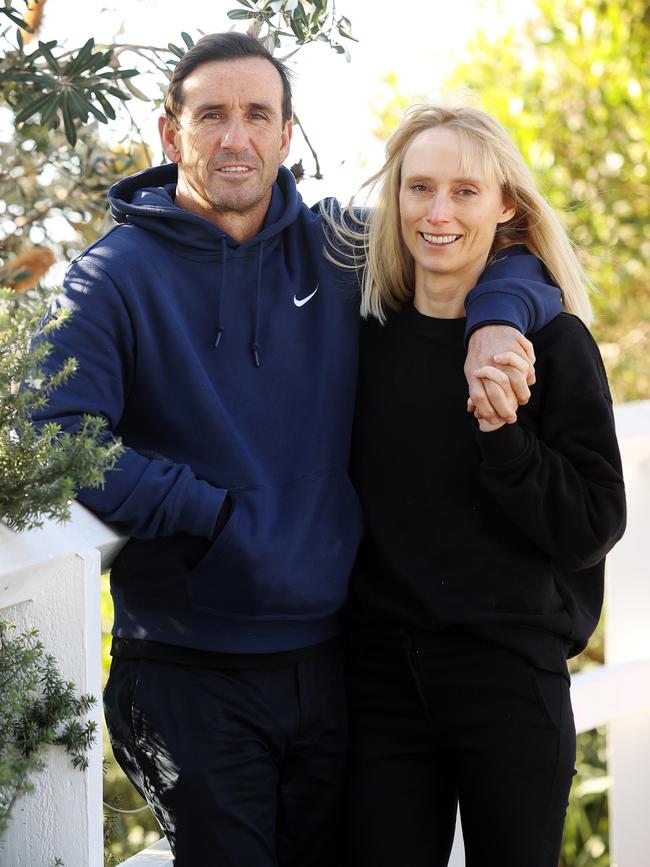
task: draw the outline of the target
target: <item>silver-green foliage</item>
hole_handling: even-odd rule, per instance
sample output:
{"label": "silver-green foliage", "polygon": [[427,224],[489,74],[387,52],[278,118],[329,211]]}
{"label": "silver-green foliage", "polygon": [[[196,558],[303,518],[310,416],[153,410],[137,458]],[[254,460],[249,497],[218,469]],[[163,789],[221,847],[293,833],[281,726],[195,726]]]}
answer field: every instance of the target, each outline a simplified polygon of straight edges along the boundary
{"label": "silver-green foliage", "polygon": [[64,433],[54,422],[38,427],[31,422],[30,414],[47,403],[48,395],[75,372],[76,360],[69,358],[53,373],[44,372],[43,365],[51,351],[46,335],[65,325],[66,313],[54,314],[43,328],[43,338],[34,345],[31,341],[36,324],[40,318],[41,306],[36,295],[19,302],[10,290],[0,290],[0,469],[0,517],[11,527],[18,530],[40,525],[45,517],[64,521],[69,517],[71,500],[77,487],[96,487],[102,485],[105,472],[113,467],[122,450],[119,441],[105,435],[104,420],[87,416],[76,433]]}
{"label": "silver-green foliage", "polygon": [[54,659],[46,654],[35,630],[16,634],[12,625],[0,621],[0,841],[5,834],[16,799],[32,788],[31,777],[43,767],[42,752],[47,745],[56,744],[64,746],[75,768],[86,769],[88,762],[85,754],[96,735],[96,722],[82,719],[96,700],[88,695],[76,696],[74,685],[62,679]]}

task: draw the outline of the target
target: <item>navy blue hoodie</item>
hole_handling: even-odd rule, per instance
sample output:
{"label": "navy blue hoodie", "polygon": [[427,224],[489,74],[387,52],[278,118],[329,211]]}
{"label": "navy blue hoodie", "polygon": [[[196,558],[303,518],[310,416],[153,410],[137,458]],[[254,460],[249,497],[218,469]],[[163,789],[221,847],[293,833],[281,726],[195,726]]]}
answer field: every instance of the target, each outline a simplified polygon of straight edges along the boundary
{"label": "navy blue hoodie", "polygon": [[[347,474],[357,366],[358,294],[356,283],[322,256],[323,230],[320,213],[303,205],[290,172],[281,167],[263,228],[252,240],[240,244],[211,223],[174,205],[176,167],[167,164],[124,179],[108,192],[116,226],[70,264],[60,303],[73,309],[69,323],[53,335],[52,367],[71,355],[79,360],[79,370],[36,417],[58,420],[64,429],[75,429],[83,412],[105,417],[110,432],[121,437],[127,449],[102,489],[79,491],[80,501],[131,537],[113,565],[110,581],[115,605],[114,635],[223,652],[273,652],[308,646],[337,635],[349,576],[362,530],[360,508]],[[486,282],[474,295],[475,320],[509,321],[526,331],[541,326],[558,311],[557,291],[538,286],[545,281],[533,257],[525,256],[527,279],[508,296]],[[215,538],[215,522],[228,492],[235,506],[225,526]]]}

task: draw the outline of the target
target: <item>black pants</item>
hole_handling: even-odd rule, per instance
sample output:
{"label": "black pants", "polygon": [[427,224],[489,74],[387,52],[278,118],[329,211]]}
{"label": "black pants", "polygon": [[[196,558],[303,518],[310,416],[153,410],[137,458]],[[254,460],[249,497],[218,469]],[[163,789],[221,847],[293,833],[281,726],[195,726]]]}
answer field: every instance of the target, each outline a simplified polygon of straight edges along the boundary
{"label": "black pants", "polygon": [[467,867],[557,867],[564,819],[575,763],[575,734],[567,677],[537,669],[516,653],[464,633],[448,631],[418,642],[405,635],[389,638],[354,638],[347,658],[350,711],[350,772],[348,804],[349,863],[355,867],[444,867],[449,861],[457,809],[460,804]]}
{"label": "black pants", "polygon": [[335,646],[331,652],[284,668],[244,669],[203,669],[145,660],[114,659],[104,698],[106,719],[116,759],[137,789],[143,794],[168,838],[178,867],[340,867],[340,837],[347,728],[347,715],[343,679],[342,649]]}

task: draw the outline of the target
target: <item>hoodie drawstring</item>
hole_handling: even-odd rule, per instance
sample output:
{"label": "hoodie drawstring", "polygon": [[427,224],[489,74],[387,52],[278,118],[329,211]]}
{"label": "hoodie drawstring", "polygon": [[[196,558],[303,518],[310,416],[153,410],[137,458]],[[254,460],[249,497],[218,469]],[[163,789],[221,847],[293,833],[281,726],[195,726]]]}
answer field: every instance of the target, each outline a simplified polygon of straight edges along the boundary
{"label": "hoodie drawstring", "polygon": [[216,349],[219,345],[220,341],[224,331],[221,315],[222,297],[225,285],[227,246],[225,237],[221,237],[222,247],[222,256],[221,281],[217,288],[217,308],[216,312],[217,318],[217,330],[214,345]]}
{"label": "hoodie drawstring", "polygon": [[263,241],[260,241],[258,248],[257,275],[257,280],[255,300],[254,322],[253,335],[251,346],[254,362],[256,367],[260,368],[259,348],[258,337],[259,317],[261,282],[263,247]]}
{"label": "hoodie drawstring", "polygon": [[[252,341],[250,346],[255,367],[260,368],[259,339],[259,327],[261,292],[263,249],[263,241],[260,241],[257,250],[257,267],[255,297],[254,320]],[[226,277],[227,245],[226,239],[222,236],[222,257],[220,281],[217,286],[216,295],[216,305],[217,329],[214,344],[214,348],[218,347],[225,330],[222,319],[222,298],[225,287]]]}

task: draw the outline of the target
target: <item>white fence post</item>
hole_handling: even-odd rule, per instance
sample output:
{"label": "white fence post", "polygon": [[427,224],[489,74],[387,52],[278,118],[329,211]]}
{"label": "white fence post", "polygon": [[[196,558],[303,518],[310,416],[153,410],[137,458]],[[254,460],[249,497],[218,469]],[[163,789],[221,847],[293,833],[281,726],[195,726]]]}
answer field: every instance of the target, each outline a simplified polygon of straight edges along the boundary
{"label": "white fence post", "polygon": [[[613,665],[650,660],[650,569],[648,553],[648,542],[650,538],[650,400],[618,406],[616,414],[617,429],[624,462],[628,507],[628,524],[625,536],[612,552],[608,561],[605,628],[605,648],[607,665]],[[611,719],[608,732],[608,765],[613,781],[610,797],[610,848],[613,867],[637,867],[650,861],[650,818],[648,812],[648,786],[650,779],[650,708],[645,709],[622,718]]]}
{"label": "white fence post", "polygon": [[0,618],[15,622],[19,631],[37,626],[46,651],[54,656],[64,680],[74,681],[79,692],[93,694],[98,702],[89,715],[98,725],[97,737],[88,754],[89,766],[86,772],[74,770],[62,748],[48,748],[44,771],[33,776],[34,790],[17,801],[5,840],[0,845],[0,863],[9,867],[51,867],[58,856],[67,867],[103,867],[101,661],[100,580],[103,552],[106,558],[120,547],[120,538],[80,506],[74,505],[72,522],[64,525],[49,523],[41,529],[18,534],[0,524]]}

